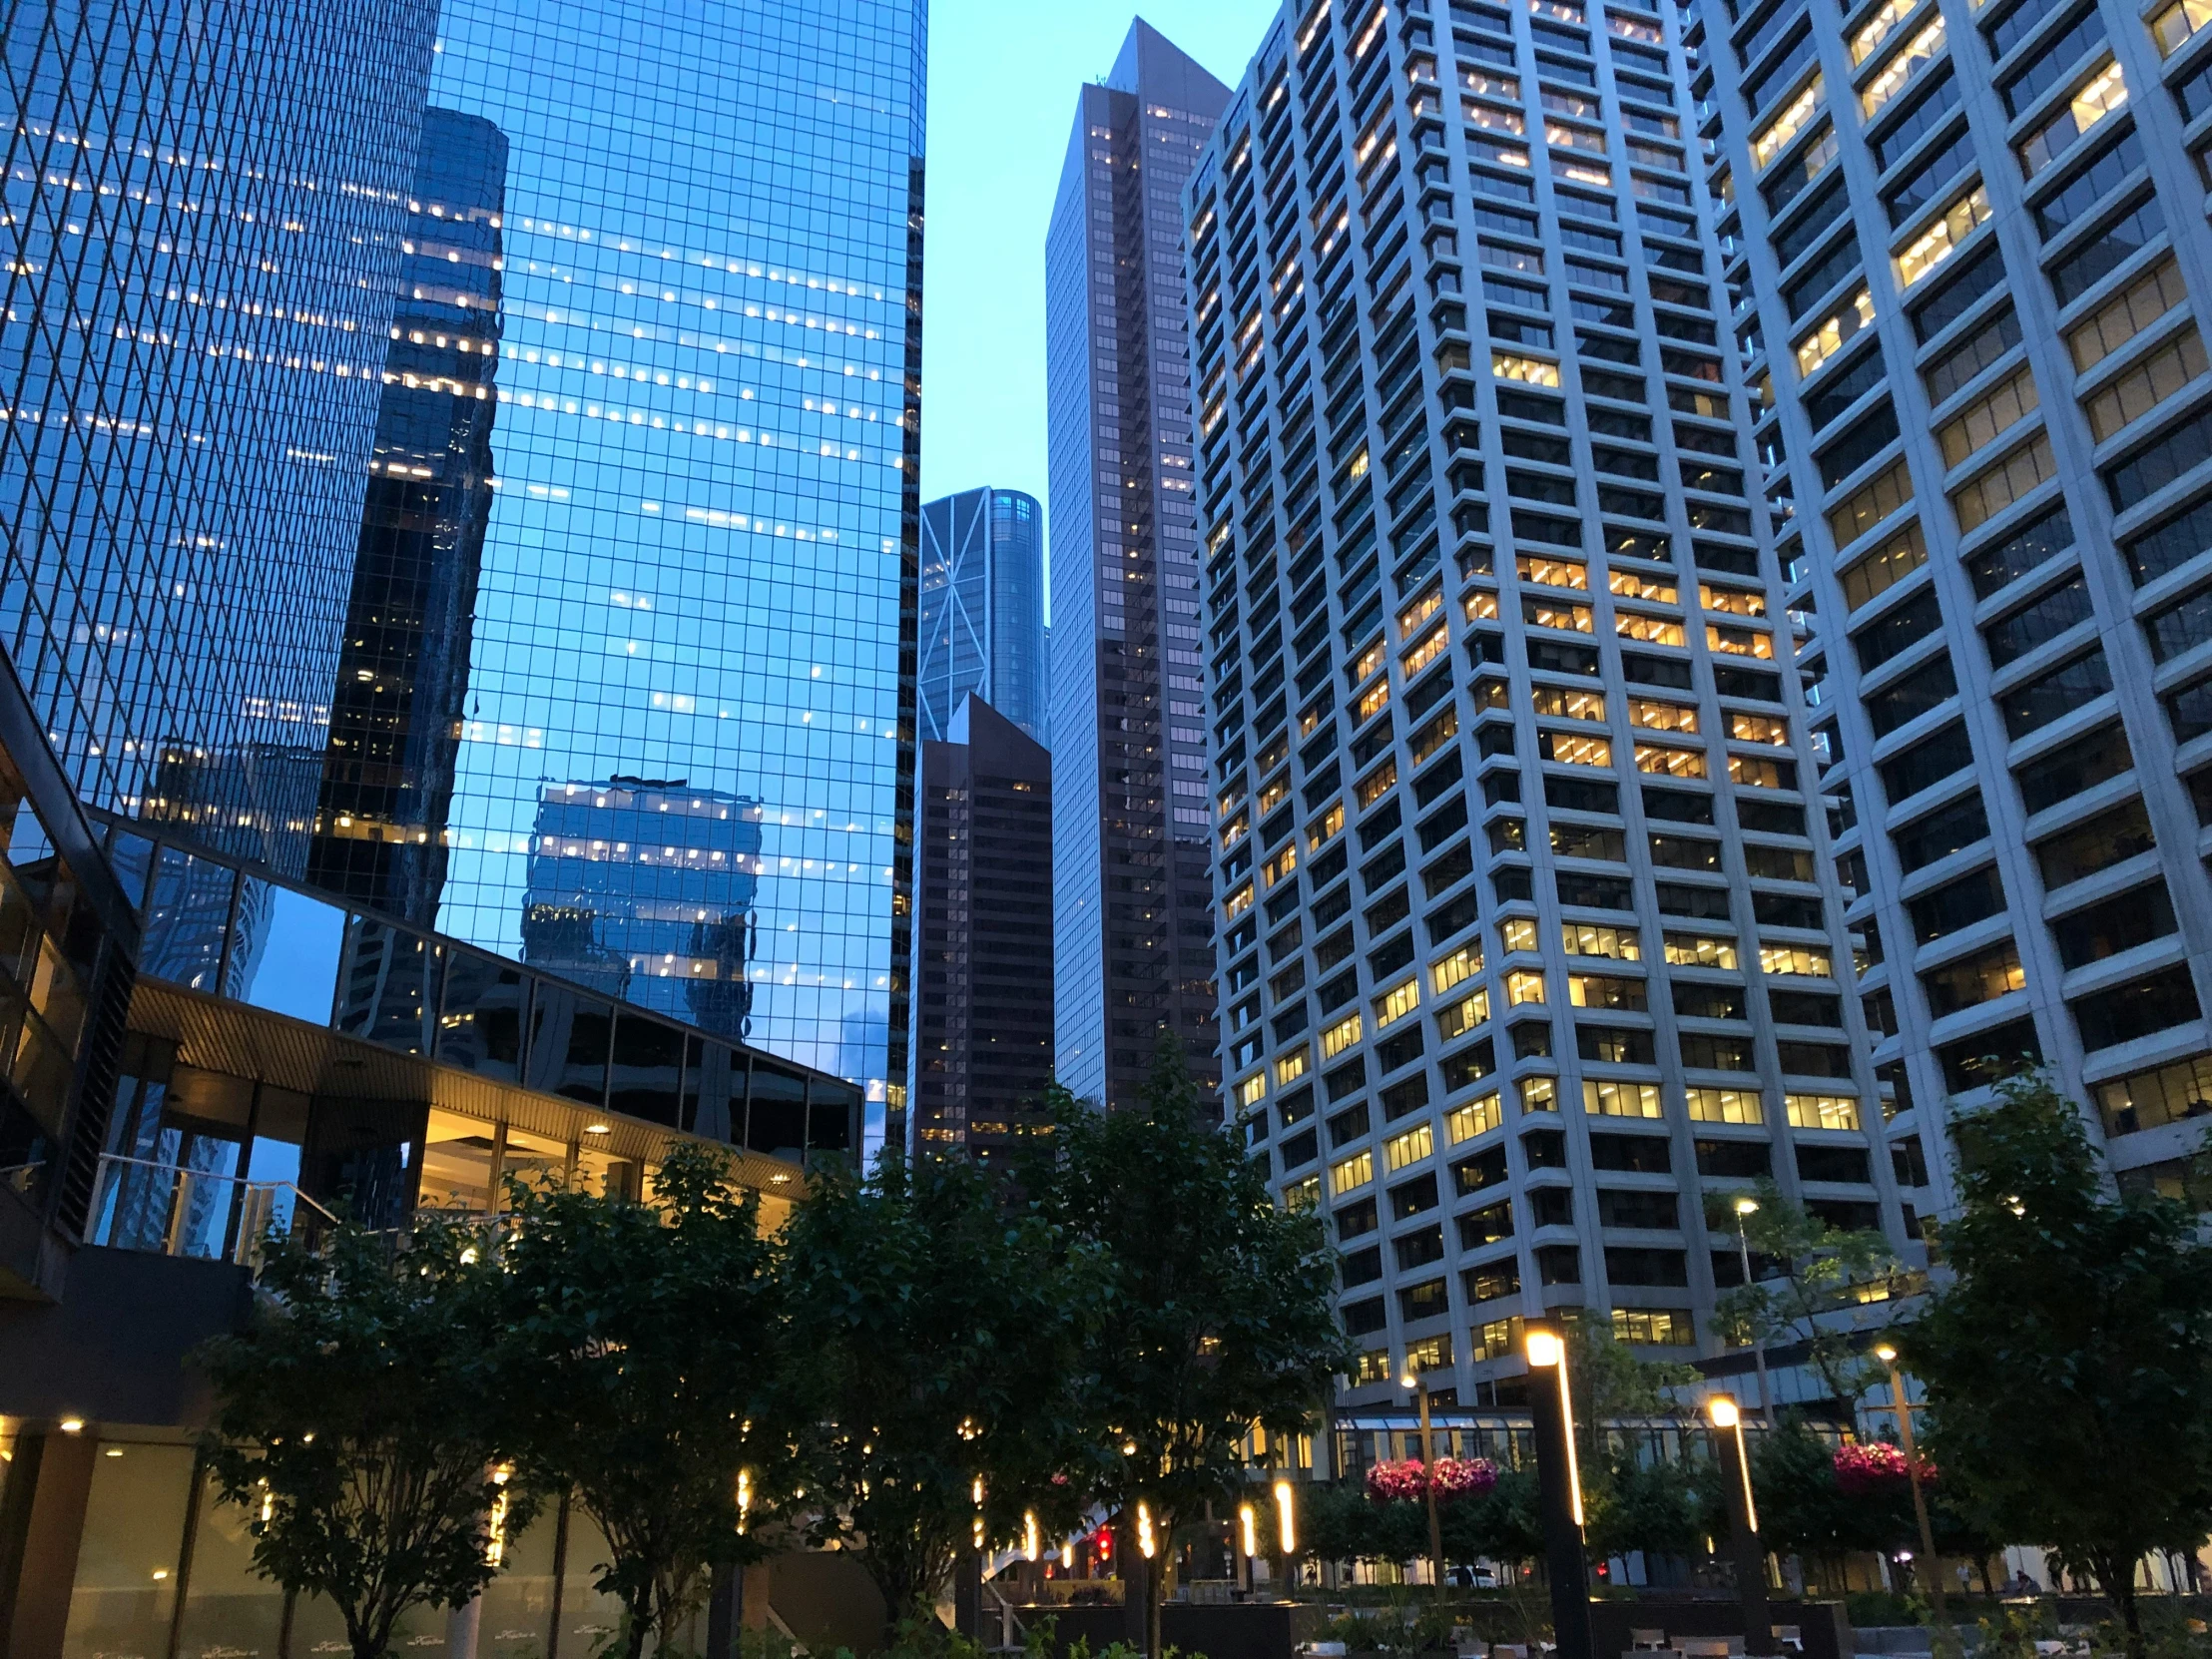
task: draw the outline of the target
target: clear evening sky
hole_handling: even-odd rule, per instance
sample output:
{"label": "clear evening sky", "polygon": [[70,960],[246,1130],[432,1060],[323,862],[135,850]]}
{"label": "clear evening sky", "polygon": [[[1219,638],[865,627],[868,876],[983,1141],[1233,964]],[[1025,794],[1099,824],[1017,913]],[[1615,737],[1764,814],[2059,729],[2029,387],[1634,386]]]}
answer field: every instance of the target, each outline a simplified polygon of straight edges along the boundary
{"label": "clear evening sky", "polygon": [[[934,0],[930,8],[922,460],[924,500],[985,484],[1023,490],[1046,502],[1043,243],[1082,84],[1107,75],[1135,16],[1124,0]],[[1146,20],[1231,87],[1235,86],[1278,12],[1276,0],[1154,0],[1141,11]]]}

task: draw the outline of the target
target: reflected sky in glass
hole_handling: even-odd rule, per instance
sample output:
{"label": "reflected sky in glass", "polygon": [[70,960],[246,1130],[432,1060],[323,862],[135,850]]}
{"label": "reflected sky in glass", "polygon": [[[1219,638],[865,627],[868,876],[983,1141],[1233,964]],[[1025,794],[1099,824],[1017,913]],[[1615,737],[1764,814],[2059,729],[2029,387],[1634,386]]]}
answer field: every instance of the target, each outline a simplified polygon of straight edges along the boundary
{"label": "reflected sky in glass", "polygon": [[882,1090],[888,1021],[896,739],[909,165],[919,151],[921,41],[915,0],[829,0],[740,7],[679,0],[574,5],[545,0],[447,0],[431,102],[495,122],[509,141],[503,359],[494,447],[498,483],[484,555],[441,929],[517,955],[530,843],[544,786],[640,777],[759,800],[763,838],[753,946],[751,1042]]}

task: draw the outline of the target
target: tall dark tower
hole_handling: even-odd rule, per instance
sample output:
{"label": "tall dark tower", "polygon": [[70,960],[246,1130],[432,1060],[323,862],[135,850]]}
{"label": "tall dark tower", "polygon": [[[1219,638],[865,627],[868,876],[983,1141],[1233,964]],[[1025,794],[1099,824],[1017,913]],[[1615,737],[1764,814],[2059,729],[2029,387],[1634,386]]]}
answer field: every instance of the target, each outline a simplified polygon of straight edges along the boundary
{"label": "tall dark tower", "polygon": [[1084,87],[1046,248],[1053,615],[1061,647],[1053,653],[1051,715],[1055,802],[1056,1050],[1062,1078],[1079,1094],[1112,1105],[1134,1096],[1161,1028],[1182,1036],[1210,1098],[1219,1085],[1209,881],[1209,811],[1191,447],[1192,409],[1180,205],[1182,189],[1229,95],[1218,80],[1139,20],[1106,84]]}
{"label": "tall dark tower", "polygon": [[309,877],[335,893],[427,925],[434,922],[445,875],[448,818],[465,705],[479,572],[492,503],[507,142],[497,127],[480,118],[432,107],[425,114],[371,465],[331,713],[331,726],[309,867]]}

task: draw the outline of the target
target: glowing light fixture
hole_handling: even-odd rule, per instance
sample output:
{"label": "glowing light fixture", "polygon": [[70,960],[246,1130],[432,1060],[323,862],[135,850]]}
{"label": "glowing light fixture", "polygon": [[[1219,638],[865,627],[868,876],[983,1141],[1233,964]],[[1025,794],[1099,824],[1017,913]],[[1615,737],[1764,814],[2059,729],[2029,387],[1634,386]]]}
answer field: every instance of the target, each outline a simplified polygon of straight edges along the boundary
{"label": "glowing light fixture", "polygon": [[1024,1541],[1026,1558],[1032,1562],[1041,1560],[1041,1542],[1039,1521],[1034,1510],[1028,1510],[1024,1516]]}
{"label": "glowing light fixture", "polygon": [[68,1416],[61,1419],[58,1426],[61,1432],[72,1435],[81,1433],[85,1426],[85,1422],[83,1418],[76,1416]]}
{"label": "glowing light fixture", "polygon": [[1531,1369],[1554,1369],[1556,1374],[1565,1445],[1569,1494],[1574,1522],[1579,1530],[1587,1525],[1580,1486],[1572,1404],[1563,1342],[1557,1334],[1547,1331],[1536,1331],[1528,1334],[1525,1345],[1526,1357]]}
{"label": "glowing light fixture", "polygon": [[1156,1541],[1152,1518],[1147,1503],[1140,1502],[1137,1509],[1138,1527],[1138,1544],[1141,1555],[1148,1560],[1156,1555]]}
{"label": "glowing light fixture", "polygon": [[1255,1506],[1248,1501],[1240,1506],[1239,1516],[1241,1535],[1242,1552],[1248,1558],[1257,1555],[1257,1515]]}
{"label": "glowing light fixture", "polygon": [[1707,1414],[1714,1428],[1734,1435],[1737,1467],[1742,1485],[1746,1520],[1751,1532],[1756,1535],[1759,1527],[1740,1409],[1734,1398],[1727,1395],[1715,1395],[1707,1400]]}
{"label": "glowing light fixture", "polygon": [[1278,1534],[1280,1551],[1287,1556],[1295,1554],[1297,1549],[1297,1535],[1295,1521],[1294,1487],[1288,1479],[1278,1479],[1273,1486],[1278,1513]]}

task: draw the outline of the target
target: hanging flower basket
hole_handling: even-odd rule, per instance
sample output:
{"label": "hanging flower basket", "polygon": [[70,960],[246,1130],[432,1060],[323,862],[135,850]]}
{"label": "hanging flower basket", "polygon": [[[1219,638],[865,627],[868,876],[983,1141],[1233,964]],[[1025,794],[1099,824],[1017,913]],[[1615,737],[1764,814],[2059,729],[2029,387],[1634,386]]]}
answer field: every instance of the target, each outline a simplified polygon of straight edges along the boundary
{"label": "hanging flower basket", "polygon": [[[1423,1462],[1417,1458],[1378,1463],[1367,1470],[1366,1485],[1370,1498],[1379,1502],[1423,1499],[1427,1493],[1429,1476]],[[1481,1495],[1496,1484],[1498,1468],[1489,1459],[1441,1457],[1434,1464],[1434,1489],[1439,1499]]]}
{"label": "hanging flower basket", "polygon": [[[1908,1483],[1911,1473],[1905,1454],[1898,1446],[1885,1441],[1846,1443],[1834,1453],[1833,1464],[1840,1488],[1849,1495],[1862,1495],[1893,1491]],[[1936,1466],[1923,1457],[1919,1463],[1919,1474],[1924,1485],[1934,1483],[1938,1476]]]}

